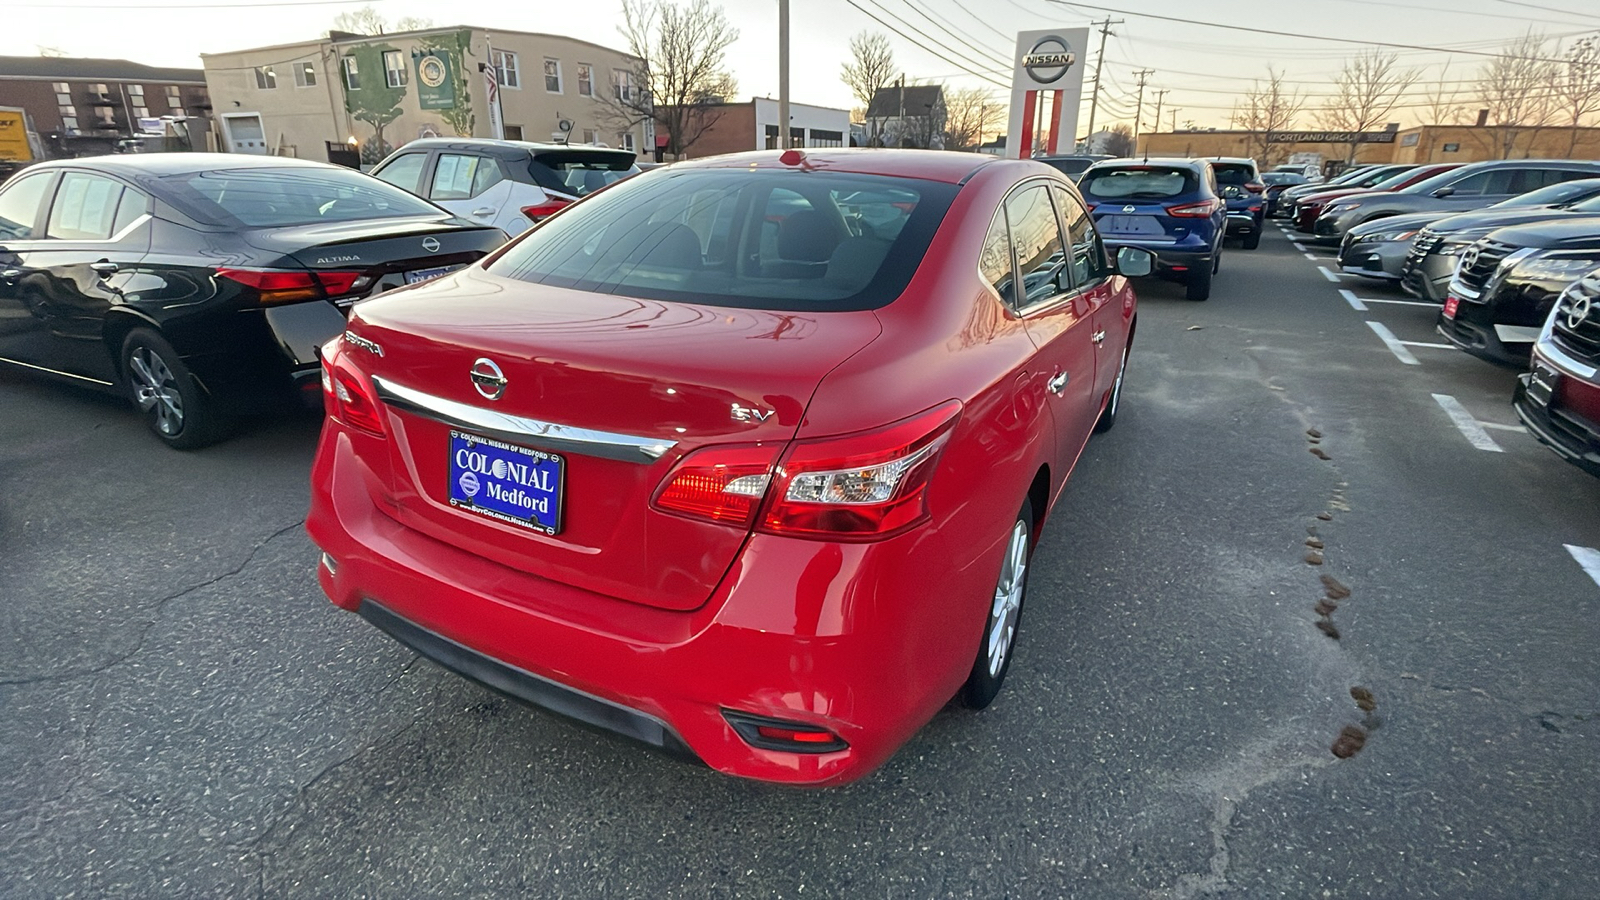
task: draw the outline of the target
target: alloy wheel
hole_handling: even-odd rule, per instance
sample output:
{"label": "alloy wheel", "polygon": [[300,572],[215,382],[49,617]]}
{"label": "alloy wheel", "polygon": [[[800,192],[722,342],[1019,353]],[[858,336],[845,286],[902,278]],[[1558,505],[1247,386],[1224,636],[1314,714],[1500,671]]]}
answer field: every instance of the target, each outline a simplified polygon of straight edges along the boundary
{"label": "alloy wheel", "polygon": [[148,347],[139,346],[130,355],[129,366],[134,378],[133,391],[136,402],[142,411],[154,413],[156,428],[160,433],[169,437],[175,436],[182,430],[184,422],[183,402],[176,379],[168,366],[156,352]]}
{"label": "alloy wheel", "polygon": [[1029,536],[1026,521],[1018,520],[1014,525],[992,605],[988,643],[986,650],[988,672],[991,677],[997,677],[1003,668],[1013,646],[1026,580]]}

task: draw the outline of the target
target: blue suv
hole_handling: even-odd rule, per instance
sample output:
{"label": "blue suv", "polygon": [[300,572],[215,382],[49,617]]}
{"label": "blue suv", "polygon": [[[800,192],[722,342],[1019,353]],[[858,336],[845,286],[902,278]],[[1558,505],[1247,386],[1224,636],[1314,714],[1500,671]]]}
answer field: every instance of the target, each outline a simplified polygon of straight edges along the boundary
{"label": "blue suv", "polygon": [[1091,211],[1108,252],[1114,256],[1123,245],[1150,250],[1156,257],[1155,275],[1184,283],[1188,300],[1203,301],[1210,297],[1212,277],[1218,269],[1227,220],[1227,205],[1219,195],[1216,177],[1210,162],[1197,159],[1117,159],[1096,163],[1083,174],[1078,186]]}

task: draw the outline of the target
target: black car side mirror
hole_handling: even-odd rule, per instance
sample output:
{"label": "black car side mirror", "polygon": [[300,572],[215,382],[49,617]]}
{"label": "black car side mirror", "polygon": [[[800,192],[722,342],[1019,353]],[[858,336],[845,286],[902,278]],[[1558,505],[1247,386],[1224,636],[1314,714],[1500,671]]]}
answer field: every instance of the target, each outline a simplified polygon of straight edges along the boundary
{"label": "black car side mirror", "polygon": [[1153,253],[1145,249],[1134,247],[1123,247],[1118,250],[1116,257],[1116,268],[1119,274],[1130,277],[1143,277],[1152,273],[1155,258]]}

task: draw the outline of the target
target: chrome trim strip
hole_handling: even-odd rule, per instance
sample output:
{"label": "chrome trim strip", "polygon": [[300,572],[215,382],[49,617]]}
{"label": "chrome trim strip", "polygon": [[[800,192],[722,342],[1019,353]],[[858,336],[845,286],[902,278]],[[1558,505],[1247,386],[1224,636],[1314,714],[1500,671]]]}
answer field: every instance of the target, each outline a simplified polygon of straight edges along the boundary
{"label": "chrome trim strip", "polygon": [[1596,368],[1578,361],[1566,353],[1548,337],[1541,337],[1536,344],[1537,351],[1550,362],[1570,376],[1586,379],[1594,379],[1597,374]]}
{"label": "chrome trim strip", "polygon": [[510,442],[528,444],[561,451],[642,464],[654,462],[673,448],[677,442],[574,427],[506,414],[435,396],[373,375],[372,380],[380,399],[391,405],[437,421]]}
{"label": "chrome trim strip", "polygon": [[36,365],[0,356],[0,362],[63,377],[74,379],[105,387],[114,387],[115,385],[111,382]]}

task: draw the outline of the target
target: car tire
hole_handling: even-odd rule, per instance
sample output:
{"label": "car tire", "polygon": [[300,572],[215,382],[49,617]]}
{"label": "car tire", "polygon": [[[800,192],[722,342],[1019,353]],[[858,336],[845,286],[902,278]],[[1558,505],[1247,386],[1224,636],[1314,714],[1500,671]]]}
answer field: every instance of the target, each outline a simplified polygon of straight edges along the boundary
{"label": "car tire", "polygon": [[1246,250],[1254,250],[1259,247],[1261,239],[1261,229],[1257,228],[1243,238],[1242,243],[1242,248]]}
{"label": "car tire", "polygon": [[1125,344],[1109,400],[1093,428],[1095,434],[1105,433],[1114,426],[1120,406],[1120,397],[1131,347],[1131,343]]}
{"label": "car tire", "polygon": [[1031,560],[1035,517],[1031,502],[1025,500],[1010,530],[994,594],[985,608],[985,624],[971,672],[960,693],[960,700],[967,708],[978,710],[989,706],[1000,691],[1013,658],[1027,584],[1029,564]]}
{"label": "car tire", "polygon": [[1186,298],[1191,301],[1204,301],[1209,299],[1215,267],[1202,267],[1189,270],[1186,282]]}
{"label": "car tire", "polygon": [[152,432],[169,447],[182,450],[196,449],[215,443],[227,434],[227,424],[170,344],[154,331],[142,328],[131,331],[124,340],[120,356],[121,370],[130,400],[145,419]]}

